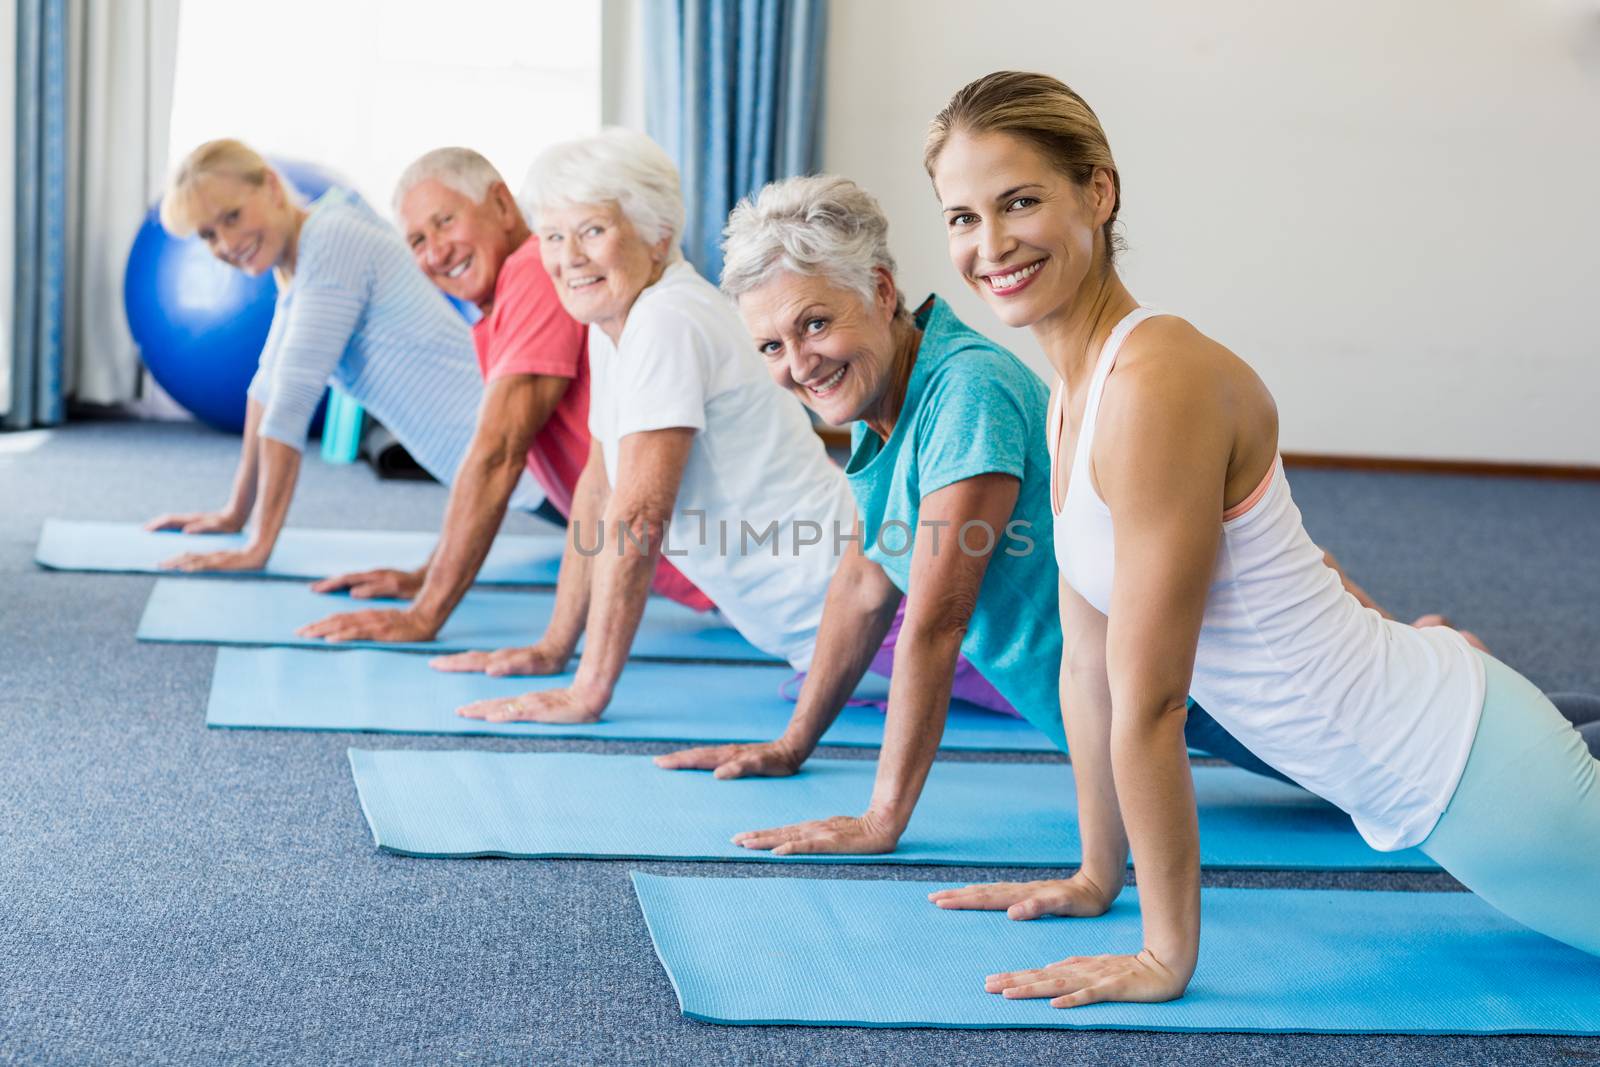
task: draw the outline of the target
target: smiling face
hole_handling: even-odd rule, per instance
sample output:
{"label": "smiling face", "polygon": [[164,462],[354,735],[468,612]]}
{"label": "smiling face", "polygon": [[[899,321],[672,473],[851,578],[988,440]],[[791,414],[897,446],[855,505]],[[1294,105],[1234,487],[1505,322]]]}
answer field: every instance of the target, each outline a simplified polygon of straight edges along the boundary
{"label": "smiling face", "polygon": [[195,232],[216,258],[252,276],[264,274],[282,260],[292,237],[292,209],[281,185],[269,170],[260,185],[226,175],[206,175],[195,180],[191,196],[193,215],[199,222]]}
{"label": "smiling face", "polygon": [[629,310],[642,291],[660,278],[667,264],[671,240],[670,236],[651,243],[640,234],[615,202],[580,204],[541,208],[537,231],[541,241],[541,257],[565,310],[581,323],[598,325],[615,343],[619,338]]}
{"label": "smiling face", "polygon": [[1097,237],[1116,203],[1109,172],[1097,169],[1089,185],[1079,186],[1029,143],[1010,134],[954,132],[939,155],[932,174],[944,213],[950,259],[964,280],[1009,326],[1026,327],[1069,309],[1097,260]]}
{"label": "smiling face", "polygon": [[421,269],[437,287],[453,297],[476,304],[485,313],[491,308],[498,274],[506,258],[522,244],[529,232],[509,191],[503,183],[493,185],[481,203],[437,180],[427,179],[414,185],[401,201],[397,214],[406,242]]}
{"label": "smiling face", "polygon": [[738,297],[738,309],[776,385],[791,391],[826,422],[837,425],[874,417],[883,405],[892,384],[896,351],[894,324],[898,296],[888,273],[880,270],[872,302],[867,304],[857,290],[839,287],[826,278],[778,271],[764,284]]}

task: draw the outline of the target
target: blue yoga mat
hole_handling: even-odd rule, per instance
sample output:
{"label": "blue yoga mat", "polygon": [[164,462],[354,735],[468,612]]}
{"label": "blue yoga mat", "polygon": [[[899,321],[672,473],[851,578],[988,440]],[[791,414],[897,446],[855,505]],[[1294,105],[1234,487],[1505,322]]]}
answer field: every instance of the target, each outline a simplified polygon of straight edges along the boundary
{"label": "blue yoga mat", "polygon": [[[419,643],[350,642],[334,646],[320,640],[295,636],[296,628],[334,613],[369,608],[405,607],[407,602],[388,600],[358,600],[341,594],[319,595],[303,584],[219,579],[200,581],[164,578],[156,582],[137,631],[139,640],[219,644],[355,648],[444,652],[529,645],[544,632],[555,603],[554,592],[469,590],[435,641]],[[663,598],[649,599],[631,652],[634,657],[772,662],[773,658],[757,649],[714,613],[698,613]]]}
{"label": "blue yoga mat", "polygon": [[[936,762],[898,851],[883,857],[777,857],[731,844],[734,833],[866,810],[876,768],[875,761],[812,759],[795,777],[717,781],[707,772],[663,771],[645,757],[615,755],[351,749],[349,754],[360,799],[378,846],[391,852],[426,857],[569,857],[800,862],[855,862],[1057,867],[1076,865],[1081,857],[1070,768],[1066,764]],[[1211,866],[1274,869],[1359,869],[1432,868],[1432,862],[1416,851],[1382,854],[1367,847],[1341,812],[1294,787],[1227,767],[1196,767],[1203,863]]]}
{"label": "blue yoga mat", "polygon": [[[45,568],[72,571],[164,573],[159,564],[183,552],[244,548],[245,534],[187,535],[175,532],[150,532],[130,523],[47,519],[36,550],[35,561]],[[259,575],[288,578],[319,579],[337,574],[380,568],[415,569],[427,559],[438,537],[434,533],[305,529],[288,528],[281,533],[267,567]],[[555,584],[565,540],[562,533],[534,535],[499,535],[476,579],[478,584]]]}
{"label": "blue yoga mat", "polygon": [[[534,690],[570,685],[573,676],[491,678],[476,674],[446,674],[431,669],[424,658],[402,652],[223,648],[218,653],[206,719],[214,727],[245,727],[707,743],[770,740],[784,731],[795,705],[780,694],[780,687],[794,676],[788,667],[634,662],[625,669],[602,721],[591,724],[490,723],[456,716],[455,708],[478,699],[509,698]],[[1050,741],[1025,721],[956,702],[952,705],[941,747],[948,749],[995,751],[1055,751]],[[826,745],[875,746],[881,744],[884,715],[874,707],[846,707],[823,740]],[[886,697],[888,680],[871,674],[856,695],[864,700]]]}
{"label": "blue yoga mat", "polygon": [[1007,1000],[982,989],[986,974],[1046,965],[1069,956],[1134,951],[1142,944],[1136,890],[1129,888],[1105,917],[1014,922],[999,913],[941,911],[926,900],[932,883],[760,878],[666,877],[634,873],[634,885],[653,940],[685,1015],[708,1022],[893,1027],[1048,1028],[1256,1032],[1464,1034],[1600,1034],[1600,960],[1518,926],[1470,894],[1257,889],[1204,889],[1201,956],[1186,996],[1166,1004],[1100,1004],[1065,1010],[1050,1008],[1047,1000]]}

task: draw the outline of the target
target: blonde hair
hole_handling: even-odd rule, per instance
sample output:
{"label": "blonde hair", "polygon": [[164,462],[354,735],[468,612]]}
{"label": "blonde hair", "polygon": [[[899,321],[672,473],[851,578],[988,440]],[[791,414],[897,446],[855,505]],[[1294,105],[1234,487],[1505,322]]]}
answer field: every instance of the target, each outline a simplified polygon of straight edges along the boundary
{"label": "blonde hair", "polygon": [[[856,291],[869,308],[875,296],[879,269],[893,277],[897,266],[888,246],[888,221],[875,198],[851,180],[832,174],[788,178],[766,185],[755,197],[742,199],[730,215],[723,237],[724,265],[720,287],[733,299],[765,284],[776,272],[785,271],[802,276],[822,276],[836,285]],[[897,288],[897,316],[907,312]]]}
{"label": "blonde hair", "polygon": [[1061,172],[1082,188],[1089,185],[1097,168],[1110,171],[1114,192],[1112,211],[1102,228],[1108,266],[1122,243],[1112,232],[1121,204],[1120,180],[1107,137],[1096,115],[1083,98],[1058,79],[1042,74],[1001,70],[982,77],[959,89],[931,122],[925,144],[924,165],[931,179],[935,165],[950,137],[957,132],[1010,134],[1032,145]]}
{"label": "blonde hair", "polygon": [[159,217],[163,228],[174,237],[186,237],[193,234],[198,227],[196,192],[199,180],[206,177],[226,177],[257,187],[265,184],[270,171],[292,201],[300,199],[295,188],[258,153],[242,142],[234,139],[219,139],[203,143],[188,154],[173,172],[160,204]]}

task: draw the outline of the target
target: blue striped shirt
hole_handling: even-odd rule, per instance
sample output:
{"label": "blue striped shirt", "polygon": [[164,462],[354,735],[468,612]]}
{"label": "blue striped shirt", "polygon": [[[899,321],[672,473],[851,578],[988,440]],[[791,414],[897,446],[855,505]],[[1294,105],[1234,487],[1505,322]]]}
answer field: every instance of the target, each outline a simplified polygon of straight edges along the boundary
{"label": "blue striped shirt", "polygon": [[[265,406],[259,434],[298,449],[303,449],[312,417],[326,384],[339,386],[389,429],[421,466],[440,481],[450,485],[474,435],[483,388],[469,326],[423,274],[395,230],[353,194],[336,187],[318,199],[300,232],[295,274],[278,296],[274,317],[248,396]],[[521,508],[536,507],[543,495],[525,471],[511,502]]]}

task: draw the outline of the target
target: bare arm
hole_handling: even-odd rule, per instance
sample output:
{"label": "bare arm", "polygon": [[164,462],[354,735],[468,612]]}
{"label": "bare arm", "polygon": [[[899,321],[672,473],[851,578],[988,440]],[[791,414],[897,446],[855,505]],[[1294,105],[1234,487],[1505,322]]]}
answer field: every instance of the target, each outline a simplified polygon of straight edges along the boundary
{"label": "bare arm", "polygon": [[991,531],[1002,531],[1014,510],[1020,486],[1016,477],[996,473],[967,478],[924,496],[912,562],[906,616],[896,645],[888,711],[874,790],[867,812],[861,817],[838,817],[738,835],[733,840],[746,847],[772,850],[778,855],[830,852],[875,853],[892,852],[909,821],[936,754],[943,730],[957,660],[998,535],[989,539],[988,552],[967,551],[958,544],[955,532],[971,521],[986,523]]}
{"label": "bare arm", "polygon": [[782,736],[771,742],[700,747],[656,757],[656,764],[667,769],[713,770],[717,778],[729,779],[752,775],[780,776],[795,773],[813,751],[853,693],[882,644],[903,596],[880,566],[866,557],[858,543],[852,543],[830,580],[811,664],[789,723]]}
{"label": "bare arm", "polygon": [[255,445],[264,408],[258,401],[249,398],[238,464],[228,502],[218,512],[166,513],[145,524],[145,530],[179,530],[184,533],[237,532],[243,529],[250,517],[255,501],[259,464],[259,451]]}
{"label": "bare arm", "polygon": [[258,487],[256,494],[256,520],[253,534],[246,546],[239,550],[187,553],[167,562],[163,566],[187,572],[218,570],[239,570],[252,571],[264,569],[284,525],[297,482],[302,456],[297,449],[271,438],[256,436],[254,449],[257,453]]}
{"label": "bare arm", "polygon": [[618,483],[605,508],[605,530],[615,533],[594,561],[591,599],[586,625],[587,641],[572,687],[592,706],[596,719],[607,704],[629,654],[648,597],[650,585],[696,432],[687,428],[672,428],[631,434],[620,440],[618,462]]}
{"label": "bare arm", "polygon": [[[483,672],[492,676],[556,674],[564,670],[584,632],[592,595],[594,556],[606,550],[604,515],[611,492],[600,444],[592,440],[589,455],[576,485],[551,619],[539,641],[532,646],[488,652],[475,651],[436,658],[430,662],[433,668],[449,672]],[[479,701],[460,710],[475,717],[482,717],[504,705]]]}
{"label": "bare arm", "polygon": [[[617,463],[618,484],[604,503],[604,544],[588,565],[588,611],[582,625],[573,629],[568,612],[577,606],[574,600],[562,605],[559,583],[556,617],[546,635],[546,643],[586,635],[582,658],[569,688],[536,691],[510,701],[485,701],[460,709],[460,714],[497,721],[588,722],[598,720],[607,705],[628,657],[644,609],[695,432],[687,428],[670,428],[630,434],[622,439]],[[572,558],[578,532],[574,524],[566,558]],[[566,583],[565,557],[561,584]],[[591,467],[599,452],[591,452]]]}
{"label": "bare arm", "polygon": [[[1005,910],[1009,918],[1025,921],[1047,915],[1086,917],[1103,914],[1118,897],[1125,881],[1128,847],[1113,774],[1111,746],[1112,702],[1106,666],[1107,618],[1060,580],[1060,613],[1064,640],[1060,672],[1060,697],[1074,774],[1083,857],[1079,870],[1071,878],[982,884],[933,892],[928,899],[942,908],[957,910]],[[1008,983],[991,979],[991,992],[1002,992]],[[1070,469],[1072,453],[1066,450],[1062,462]]]}
{"label": "bare arm", "polygon": [[[412,608],[404,610],[375,610],[339,613],[300,629],[302,635],[336,641],[348,640],[429,641],[437,635],[476,577],[505,516],[508,502],[524,469],[527,452],[570,384],[569,379],[546,375],[515,375],[492,381],[485,394],[474,437],[451,488],[441,538],[421,572],[423,579]],[[315,584],[315,591],[328,592],[349,588],[357,597],[389,578],[399,587],[408,574],[382,570],[340,575]]]}

